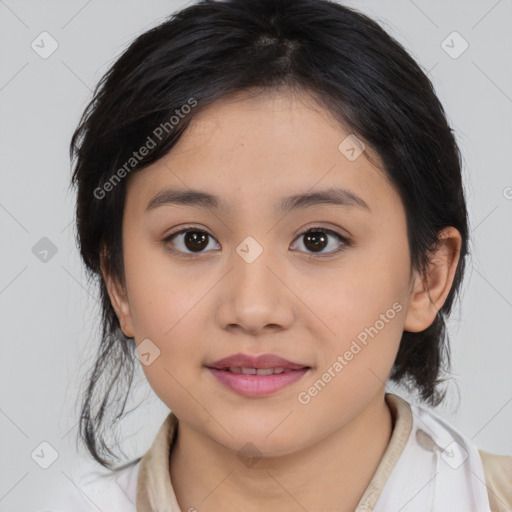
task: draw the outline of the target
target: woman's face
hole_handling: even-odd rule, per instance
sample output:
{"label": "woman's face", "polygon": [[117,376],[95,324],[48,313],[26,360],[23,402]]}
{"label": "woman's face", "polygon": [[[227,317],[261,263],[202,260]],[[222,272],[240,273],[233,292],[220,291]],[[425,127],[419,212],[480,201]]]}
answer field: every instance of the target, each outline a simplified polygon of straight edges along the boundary
{"label": "woman's face", "polygon": [[[123,223],[123,244],[127,297],[123,305],[125,334],[135,337],[144,373],[155,392],[183,423],[229,449],[238,450],[249,442],[264,454],[287,454],[316,443],[349,422],[382,392],[392,367],[406,321],[411,285],[410,262],[404,210],[399,195],[363,151],[333,119],[307,95],[293,97],[288,91],[249,98],[240,94],[216,102],[194,118],[192,124],[169,154],[149,167],[129,177]],[[216,361],[240,353],[248,355],[272,354],[307,368],[278,375],[244,375],[210,368]],[[190,202],[172,202],[170,192],[197,191],[215,197],[212,201],[189,195]],[[188,232],[168,237],[186,228]]]}

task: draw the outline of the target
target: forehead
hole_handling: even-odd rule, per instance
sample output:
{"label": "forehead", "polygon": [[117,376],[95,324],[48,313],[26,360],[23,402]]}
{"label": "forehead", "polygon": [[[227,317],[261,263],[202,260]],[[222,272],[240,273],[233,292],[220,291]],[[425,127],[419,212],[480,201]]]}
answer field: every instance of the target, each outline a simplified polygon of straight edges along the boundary
{"label": "forehead", "polygon": [[196,151],[198,145],[208,144],[210,151],[216,149],[220,156],[228,157],[233,152],[244,149],[260,152],[259,157],[279,156],[284,153],[290,159],[292,150],[296,154],[301,147],[313,154],[313,149],[331,148],[330,154],[336,154],[340,139],[351,132],[325,108],[318,103],[312,95],[304,91],[293,91],[288,88],[283,87],[264,90],[259,89],[237,92],[221,98],[194,115],[185,135],[173,149],[173,154]]}
{"label": "forehead", "polygon": [[295,93],[282,89],[278,90],[239,93],[222,98],[195,114],[188,128],[168,154],[147,168],[130,176],[127,201],[136,200],[140,209],[144,209],[157,193],[168,187],[206,191],[220,198],[226,210],[232,205],[257,204],[269,206],[269,200],[320,189],[342,188],[362,198],[367,205],[381,203],[386,197],[396,195],[380,166],[378,156],[368,148],[357,158],[349,159],[342,151],[353,135],[308,93]]}

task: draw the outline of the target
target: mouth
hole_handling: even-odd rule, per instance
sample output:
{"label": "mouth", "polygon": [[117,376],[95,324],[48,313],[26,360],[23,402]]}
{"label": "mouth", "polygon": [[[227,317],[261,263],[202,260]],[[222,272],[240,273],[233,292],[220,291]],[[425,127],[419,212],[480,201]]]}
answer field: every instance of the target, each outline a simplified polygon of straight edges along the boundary
{"label": "mouth", "polygon": [[242,354],[236,354],[205,366],[209,373],[214,376],[216,380],[231,390],[241,395],[255,397],[262,396],[274,393],[285,387],[298,381],[313,368],[309,365],[293,362],[272,354],[265,354],[257,356]]}
{"label": "mouth", "polygon": [[234,374],[253,375],[265,375],[265,376],[277,374],[287,373],[304,370],[305,369],[311,369],[308,366],[295,369],[286,369],[282,367],[268,368],[260,368],[238,367],[229,367],[223,368],[207,367],[211,369],[232,373]]}
{"label": "mouth", "polygon": [[273,354],[264,354],[256,355],[237,353],[206,365],[207,367],[219,370],[235,373],[268,375],[271,372],[258,372],[261,370],[272,370],[272,373],[279,373],[307,368],[311,368],[307,364],[303,364],[298,362],[294,362],[280,356]]}

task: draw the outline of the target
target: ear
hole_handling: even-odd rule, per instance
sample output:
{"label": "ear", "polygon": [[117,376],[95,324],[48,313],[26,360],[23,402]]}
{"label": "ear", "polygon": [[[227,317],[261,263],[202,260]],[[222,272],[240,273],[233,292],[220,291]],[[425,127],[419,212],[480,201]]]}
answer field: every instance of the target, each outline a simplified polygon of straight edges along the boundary
{"label": "ear", "polygon": [[115,311],[124,335],[130,338],[134,338],[133,324],[126,289],[118,280],[108,272],[106,262],[106,256],[105,251],[101,250],[100,264],[101,270],[108,292],[111,303]]}
{"label": "ear", "polygon": [[459,259],[462,240],[459,231],[452,227],[448,227],[439,232],[439,244],[435,252],[431,254],[426,274],[421,274],[415,269],[413,283],[403,330],[411,332],[420,332],[429,327],[434,321],[438,312],[442,307],[450,291]]}

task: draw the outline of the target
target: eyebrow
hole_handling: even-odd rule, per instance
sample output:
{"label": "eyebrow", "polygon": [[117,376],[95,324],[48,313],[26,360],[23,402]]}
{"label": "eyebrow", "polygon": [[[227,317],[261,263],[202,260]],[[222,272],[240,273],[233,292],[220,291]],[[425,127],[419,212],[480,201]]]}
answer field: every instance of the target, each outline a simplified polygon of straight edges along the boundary
{"label": "eyebrow", "polygon": [[[282,198],[275,208],[276,214],[283,214],[294,210],[322,205],[326,205],[352,207],[360,208],[369,212],[371,211],[367,203],[360,197],[354,193],[345,189],[332,187],[328,189],[314,192],[301,193]],[[227,212],[231,210],[227,202],[216,196],[196,189],[190,189],[184,190],[167,188],[156,194],[148,203],[145,209],[146,213],[162,206],[169,205],[182,205],[208,209],[221,210]]]}

